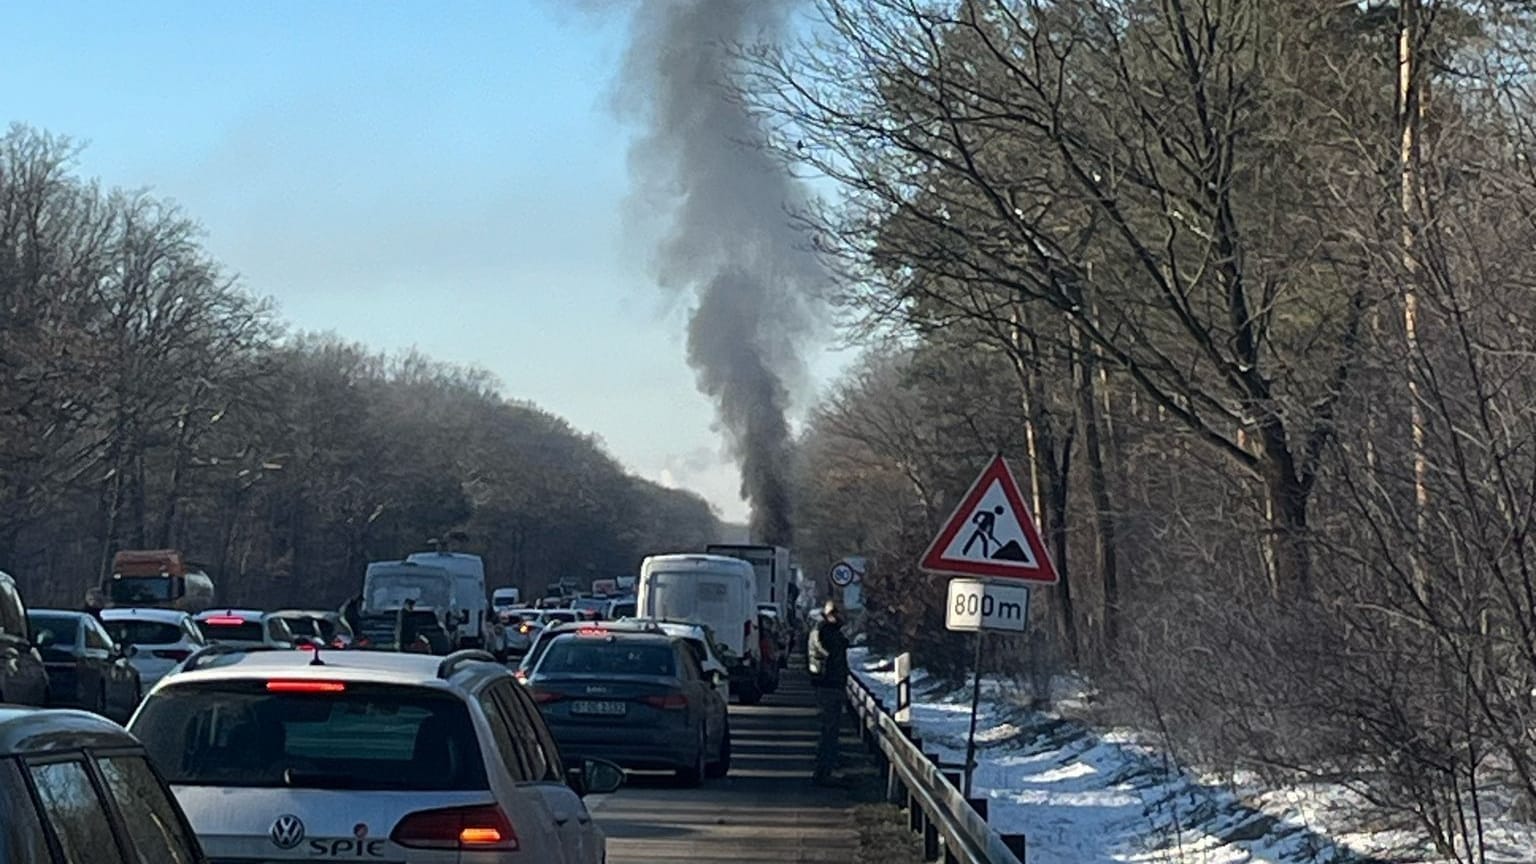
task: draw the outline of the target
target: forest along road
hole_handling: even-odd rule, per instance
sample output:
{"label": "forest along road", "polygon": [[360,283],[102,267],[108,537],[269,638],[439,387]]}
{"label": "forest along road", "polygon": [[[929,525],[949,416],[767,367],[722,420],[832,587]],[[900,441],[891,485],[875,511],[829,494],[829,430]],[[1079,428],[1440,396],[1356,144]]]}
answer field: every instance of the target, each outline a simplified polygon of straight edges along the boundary
{"label": "forest along road", "polygon": [[[645,864],[686,861],[690,864],[756,864],[760,862],[850,862],[856,859],[858,838],[848,793],[811,785],[817,732],[811,687],[803,667],[786,671],[780,689],[757,706],[730,706],[734,761],[729,775],[696,789],[681,788],[666,775],[632,774],[619,792],[588,803],[606,835],[609,864]],[[845,765],[859,746],[845,715],[843,748]]]}

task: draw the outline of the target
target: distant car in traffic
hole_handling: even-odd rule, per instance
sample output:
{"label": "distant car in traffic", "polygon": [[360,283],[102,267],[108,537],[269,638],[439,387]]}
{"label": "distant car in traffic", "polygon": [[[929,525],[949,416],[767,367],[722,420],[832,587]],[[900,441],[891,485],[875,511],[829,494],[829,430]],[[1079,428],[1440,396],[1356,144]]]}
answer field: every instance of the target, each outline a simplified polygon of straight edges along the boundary
{"label": "distant car in traffic", "polygon": [[273,649],[294,648],[296,636],[282,618],[259,610],[241,609],[207,610],[196,615],[194,621],[207,642],[239,646],[272,648]]}
{"label": "distant car in traffic", "polygon": [[130,723],[167,779],[212,858],[231,861],[372,860],[418,864],[461,861],[488,864],[597,864],[604,860],[604,839],[579,797],[586,792],[614,792],[623,780],[622,770],[608,762],[565,760],[528,694],[484,651],[460,651],[446,657],[366,651],[333,652],[314,662],[306,652],[246,651],[215,645],[192,658],[149,695]]}
{"label": "distant car in traffic", "polygon": [[525,683],[539,660],[557,636],[570,633],[604,631],[643,632],[664,633],[654,622],[628,621],[573,622],[555,622],[540,631],[529,649],[523,656],[514,673],[518,680]]}
{"label": "distant car in traffic", "polygon": [[579,620],[604,620],[610,604],[607,598],[584,597],[573,600],[569,608],[574,611]]}
{"label": "distant car in traffic", "polygon": [[351,628],[339,612],[328,610],[282,610],[269,613],[273,616],[281,619],[295,637],[306,637],[318,641],[321,645],[335,649],[342,649],[350,646],[355,638]]}
{"label": "distant car in traffic", "polygon": [[52,707],[78,708],[97,713],[123,723],[138,704],[142,691],[139,673],[128,660],[137,652],[132,645],[121,646],[114,642],[102,624],[89,614],[65,610],[35,609],[28,613],[29,625],[46,666],[49,679],[49,702]]}
{"label": "distant car in traffic", "polygon": [[706,776],[722,776],[730,770],[731,750],[727,708],[714,675],[707,676],[684,641],[662,633],[625,632],[608,628],[586,628],[556,636],[527,679],[528,690],[543,714],[562,752],[575,757],[608,759],[630,770],[674,770],[681,783],[698,786]]}
{"label": "distant car in traffic", "polygon": [[504,632],[503,639],[503,660],[515,657],[520,658],[526,654],[539,634],[544,628],[539,622],[539,609],[508,608],[499,613]]}
{"label": "distant car in traffic", "polygon": [[629,617],[634,617],[637,613],[636,598],[632,597],[609,598],[603,613],[604,618],[610,620],[616,620]]}
{"label": "distant car in traffic", "polygon": [[12,577],[0,571],[0,702],[41,707],[47,704],[49,682],[45,664],[34,642],[24,603]]}
{"label": "distant car in traffic", "polygon": [[138,671],[142,689],[147,692],[161,678],[194,653],[208,644],[189,613],[177,610],[151,607],[131,607],[103,609],[103,625],[115,643],[134,646],[135,652],[127,659]]}
{"label": "distant car in traffic", "polygon": [[[7,864],[70,864],[74,862],[133,862],[137,864],[206,864],[206,859],[188,821],[137,739],[110,721],[81,711],[24,709],[0,707],[0,826],[0,860]],[[58,849],[51,849],[50,834]]]}

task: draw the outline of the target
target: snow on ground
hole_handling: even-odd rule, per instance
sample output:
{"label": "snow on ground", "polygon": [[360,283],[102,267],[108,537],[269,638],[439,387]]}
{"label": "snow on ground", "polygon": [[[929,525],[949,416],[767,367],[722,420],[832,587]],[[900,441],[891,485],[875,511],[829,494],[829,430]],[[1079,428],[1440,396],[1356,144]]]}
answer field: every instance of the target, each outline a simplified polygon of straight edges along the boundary
{"label": "snow on ground", "polygon": [[[1303,789],[1234,791],[1168,764],[1161,754],[1126,731],[1099,731],[1079,721],[1015,707],[996,679],[984,679],[977,729],[978,763],[973,795],[989,798],[989,822],[1001,832],[1027,835],[1029,864],[1108,864],[1114,862],[1228,864],[1328,864],[1390,860],[1385,851],[1412,840],[1407,834],[1347,832],[1352,800],[1346,789],[1320,785]],[[969,720],[970,689],[947,690],[918,670],[912,672],[913,724],[927,752],[937,754],[944,765],[963,766]],[[895,705],[895,678],[889,662],[874,661],[858,647],[850,652],[850,666],[889,707]],[[1511,856],[1488,859],[1503,864],[1533,861],[1536,837],[1505,824],[1496,828],[1499,847]]]}

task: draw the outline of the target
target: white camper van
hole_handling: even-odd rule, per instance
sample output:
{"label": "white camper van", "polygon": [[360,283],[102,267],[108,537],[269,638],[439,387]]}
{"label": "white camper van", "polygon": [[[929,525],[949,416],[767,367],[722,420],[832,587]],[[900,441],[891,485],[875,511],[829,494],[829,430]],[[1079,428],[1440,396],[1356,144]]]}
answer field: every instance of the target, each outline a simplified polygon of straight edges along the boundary
{"label": "white camper van", "polygon": [[759,637],[757,630],[757,592],[752,564],[738,558],[701,554],[673,554],[648,557],[642,562],[637,601],[638,617],[703,624],[713,629],[718,644],[729,651],[725,661],[730,671],[731,688],[743,704],[755,704],[763,696],[758,677]]}

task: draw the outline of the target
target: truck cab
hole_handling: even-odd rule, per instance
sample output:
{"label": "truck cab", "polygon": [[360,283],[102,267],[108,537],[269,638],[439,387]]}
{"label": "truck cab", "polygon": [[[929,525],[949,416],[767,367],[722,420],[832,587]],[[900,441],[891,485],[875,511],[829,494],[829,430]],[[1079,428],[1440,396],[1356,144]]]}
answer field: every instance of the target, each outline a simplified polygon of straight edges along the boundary
{"label": "truck cab", "polygon": [[123,550],[114,554],[112,572],[101,587],[114,607],[151,607],[175,609],[195,614],[210,608],[213,602],[213,582],[200,566],[187,562],[179,550]]}

